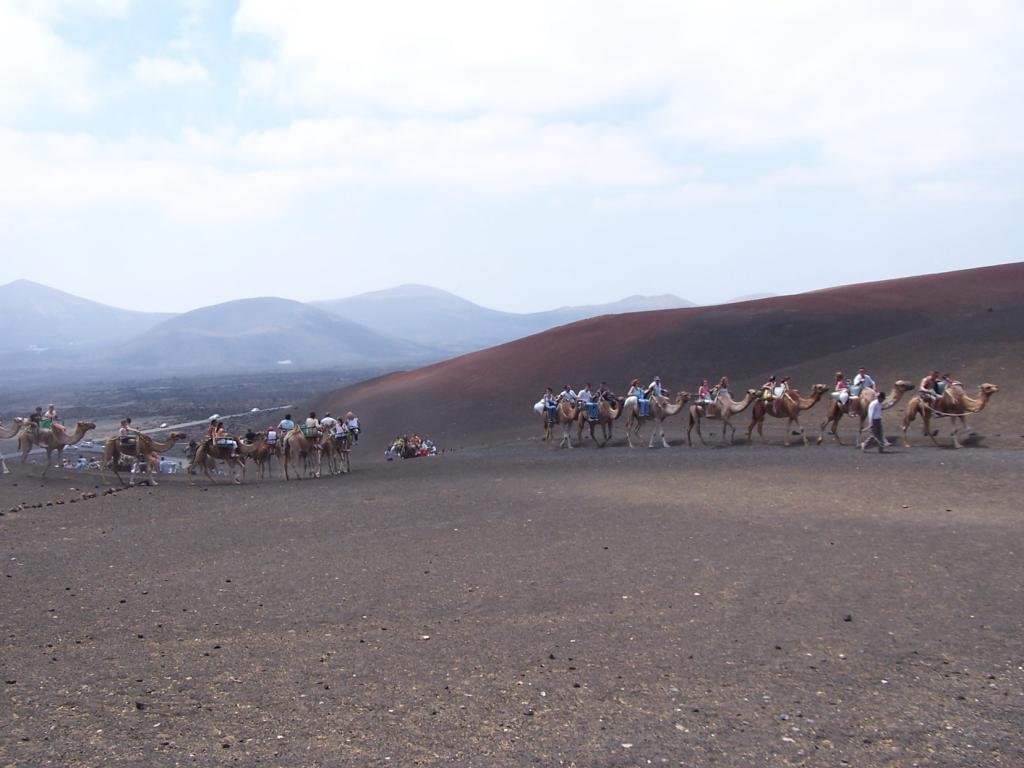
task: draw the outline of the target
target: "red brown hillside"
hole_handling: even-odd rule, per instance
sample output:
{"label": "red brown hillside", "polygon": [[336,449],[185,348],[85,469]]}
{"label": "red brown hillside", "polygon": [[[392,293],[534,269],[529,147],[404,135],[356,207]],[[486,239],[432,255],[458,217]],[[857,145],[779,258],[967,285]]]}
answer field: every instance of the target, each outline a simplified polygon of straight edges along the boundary
{"label": "red brown hillside", "polygon": [[359,412],[373,447],[383,447],[396,434],[412,430],[431,435],[442,445],[459,446],[537,435],[540,427],[532,408],[545,387],[607,380],[613,391],[622,392],[634,375],[646,381],[659,374],[670,387],[694,391],[701,378],[731,377],[735,391],[760,382],[769,373],[794,373],[794,383],[806,390],[815,382],[829,382],[833,370],[868,365],[881,382],[918,377],[933,367],[951,370],[971,388],[986,379],[1002,387],[991,413],[1012,422],[1005,426],[1022,435],[1015,382],[1021,376],[1024,329],[1024,262],[983,268],[848,286],[736,304],[597,317],[412,371],[393,374],[324,395],[313,405],[319,410]]}

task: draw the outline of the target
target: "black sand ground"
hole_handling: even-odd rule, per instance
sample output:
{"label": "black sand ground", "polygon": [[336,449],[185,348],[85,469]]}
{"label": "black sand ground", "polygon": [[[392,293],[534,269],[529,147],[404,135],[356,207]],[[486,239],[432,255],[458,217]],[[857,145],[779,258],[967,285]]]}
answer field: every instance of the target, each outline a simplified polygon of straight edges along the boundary
{"label": "black sand ground", "polygon": [[1024,453],[973,448],[957,452],[927,448],[881,456],[845,448],[589,449],[557,453],[533,442],[390,464],[363,454],[348,478],[199,489],[180,480],[52,507],[7,512],[14,504],[76,499],[84,476],[61,472],[43,484],[22,474],[0,479],[2,676],[0,765],[563,765],[596,766],[691,765],[1016,766],[1024,764],[1024,578],[1020,470]]}

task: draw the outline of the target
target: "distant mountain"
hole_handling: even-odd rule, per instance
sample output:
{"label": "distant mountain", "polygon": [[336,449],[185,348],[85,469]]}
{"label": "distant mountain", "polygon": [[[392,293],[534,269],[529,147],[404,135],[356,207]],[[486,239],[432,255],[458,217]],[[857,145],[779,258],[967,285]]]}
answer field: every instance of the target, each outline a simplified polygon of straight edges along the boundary
{"label": "distant mountain", "polygon": [[443,355],[435,350],[401,340],[391,338],[307,304],[280,298],[252,298],[224,303],[195,310],[170,318],[112,353],[112,362],[120,367],[181,371],[202,370],[214,372],[312,368],[398,366],[440,359]]}
{"label": "distant mountain", "polygon": [[440,348],[453,354],[480,349],[534,334],[557,326],[600,315],[674,308],[691,307],[692,303],[673,295],[650,296],[632,296],[610,304],[560,308],[544,312],[521,314],[488,309],[443,290],[421,285],[404,285],[391,289],[366,293],[347,298],[318,302],[314,305],[351,321],[361,323],[382,333],[418,344]]}
{"label": "distant mountain", "polygon": [[146,331],[173,315],[163,313],[147,313],[120,309],[89,300],[27,280],[17,280],[0,287],[0,321],[4,329],[0,337],[0,354],[29,352],[43,355],[47,353],[64,352],[83,347],[96,347],[122,341]]}

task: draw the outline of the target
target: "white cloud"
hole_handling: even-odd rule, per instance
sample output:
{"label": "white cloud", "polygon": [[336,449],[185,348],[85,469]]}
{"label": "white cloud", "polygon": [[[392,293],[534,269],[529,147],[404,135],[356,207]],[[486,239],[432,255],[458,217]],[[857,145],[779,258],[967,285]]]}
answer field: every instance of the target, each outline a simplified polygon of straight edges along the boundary
{"label": "white cloud", "polygon": [[797,148],[851,181],[955,171],[969,164],[1024,155],[1024,50],[1016,40],[1024,18],[1024,4],[996,0],[969,7],[954,2],[864,3],[835,4],[804,0],[777,3],[549,2],[530,0],[500,7],[468,0],[347,4],[309,1],[282,5],[271,0],[242,0],[234,21],[236,34],[264,39],[272,53],[245,66],[246,87],[278,104],[301,107],[323,116],[376,113],[406,116],[475,114],[585,120],[594,114],[630,115],[636,141],[672,143],[687,150],[783,152]]}
{"label": "white cloud", "polygon": [[91,81],[96,64],[88,55],[71,47],[52,31],[45,19],[19,4],[0,0],[0,123],[13,119],[34,105],[51,105],[63,110],[78,111],[89,108],[96,101]]}
{"label": "white cloud", "polygon": [[174,86],[204,84],[211,82],[210,74],[199,62],[160,56],[146,56],[138,59],[133,66],[133,74],[136,79],[148,85],[165,85]]}

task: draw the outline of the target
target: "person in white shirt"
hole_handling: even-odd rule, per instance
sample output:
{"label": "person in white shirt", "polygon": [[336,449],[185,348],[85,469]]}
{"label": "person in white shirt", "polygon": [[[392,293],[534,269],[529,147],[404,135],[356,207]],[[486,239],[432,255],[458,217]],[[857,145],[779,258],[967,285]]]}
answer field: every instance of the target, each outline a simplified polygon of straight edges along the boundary
{"label": "person in white shirt", "polygon": [[349,431],[355,442],[358,442],[359,436],[361,429],[358,417],[355,416],[353,412],[350,411],[345,414],[344,420],[348,427]]}
{"label": "person in white shirt", "polygon": [[649,394],[659,398],[665,397],[668,395],[668,391],[663,386],[660,377],[656,376],[645,391]]}
{"label": "person in white shirt", "polygon": [[565,384],[562,391],[559,395],[559,399],[566,400],[571,405],[575,405],[578,396],[576,392],[571,389],[570,385]]}
{"label": "person in white shirt", "polygon": [[320,432],[320,423],[316,416],[315,412],[311,411],[305,422],[306,437],[314,436],[318,436]]}
{"label": "person in white shirt", "polygon": [[591,386],[588,382],[576,395],[581,403],[588,404],[593,401],[593,395],[591,391]]}
{"label": "person in white shirt", "polygon": [[330,412],[327,412],[324,417],[320,421],[320,425],[326,429],[331,430],[337,423],[337,419],[331,416]]}
{"label": "person in white shirt", "polygon": [[882,406],[885,396],[885,392],[877,392],[874,400],[869,404],[867,415],[870,426],[870,436],[861,444],[861,450],[864,451],[872,441],[877,444],[879,453],[885,453],[885,442],[882,424]]}
{"label": "person in white shirt", "polygon": [[860,367],[852,382],[852,389],[851,394],[855,396],[859,395],[863,388],[867,387],[872,389],[876,389],[876,384],[873,378],[866,371],[865,367]]}

